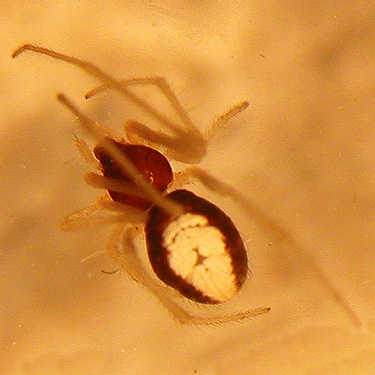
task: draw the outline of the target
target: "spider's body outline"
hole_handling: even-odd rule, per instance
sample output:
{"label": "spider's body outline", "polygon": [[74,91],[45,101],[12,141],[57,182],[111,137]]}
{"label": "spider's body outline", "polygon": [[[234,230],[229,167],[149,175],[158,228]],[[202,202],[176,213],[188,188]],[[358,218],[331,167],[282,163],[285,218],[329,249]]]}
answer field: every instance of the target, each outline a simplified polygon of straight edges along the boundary
{"label": "spider's body outline", "polygon": [[[134,239],[135,228],[131,225],[138,223],[145,224],[151,264],[159,278],[191,300],[203,303],[222,303],[235,296],[246,279],[247,269],[247,253],[241,237],[231,220],[217,206],[185,190],[177,190],[164,194],[171,180],[168,160],[160,169],[166,158],[156,150],[144,145],[138,147],[147,154],[157,156],[152,168],[139,167],[145,161],[134,156],[135,147],[124,140],[120,141],[111,137],[103,126],[90,120],[63,94],[58,94],[58,100],[72,111],[86,130],[91,134],[98,144],[93,153],[83,140],[77,139],[77,145],[84,158],[103,174],[89,173],[85,176],[86,182],[94,187],[105,189],[109,192],[93,206],[68,216],[62,224],[64,230],[68,230],[102,222],[116,222],[108,247],[108,254],[125,269],[129,276],[152,292],[174,316],[180,323],[199,324],[217,324],[241,320],[268,312],[270,308],[262,307],[227,315],[208,317],[195,316],[180,306],[173,297],[173,293],[148,274],[138,257]],[[125,133],[145,141],[149,145],[168,149],[168,156],[176,160],[193,164],[200,162],[206,152],[206,148],[213,132],[204,137],[194,125],[165,80],[159,77],[121,81],[115,79],[91,63],[37,46],[23,45],[12,54],[13,58],[26,50],[44,54],[77,66],[101,81],[104,85],[86,95],[91,96],[104,88],[116,90],[156,119],[169,133],[157,132],[136,121],[128,121],[125,125]],[[155,85],[169,101],[181,120],[181,124],[172,123],[158,110],[128,90],[127,85]],[[210,189],[231,195],[231,190],[198,168],[194,167],[182,173],[187,179],[196,178]],[[248,102],[241,102],[214,121],[213,128],[215,132],[231,118],[248,106]],[[183,287],[160,276],[167,267],[185,281]],[[152,246],[164,250],[155,256]],[[168,223],[161,227],[158,221],[161,217]],[[103,210],[114,213],[97,217]],[[159,182],[154,174],[164,174]],[[216,275],[212,278],[211,269],[216,270]],[[177,255],[173,255],[172,248],[177,249]],[[160,237],[155,241],[155,230]],[[190,269],[185,267],[189,259]],[[195,274],[189,280],[187,274]],[[187,292],[186,285],[193,287]],[[210,242],[217,244],[210,247]],[[199,274],[194,273],[199,267]],[[180,252],[185,254],[180,258]]]}
{"label": "spider's body outline", "polygon": [[[126,193],[115,191],[121,189],[123,184],[132,184],[131,179],[123,173],[117,162],[99,145],[94,148],[94,154],[100,163],[98,168],[103,174],[105,179],[111,181],[119,186],[109,187],[107,192],[113,201],[125,206],[131,206],[139,210],[148,211],[145,223],[146,246],[150,262],[155,273],[164,283],[179,291],[186,298],[202,303],[210,303],[214,304],[225,302],[236,295],[245,281],[247,273],[247,256],[245,247],[239,233],[231,220],[225,213],[212,203],[186,190],[175,190],[164,195],[169,199],[173,200],[184,207],[182,215],[176,217],[155,206],[148,200],[140,197],[132,192]],[[126,155],[147,181],[162,194],[166,192],[168,186],[172,181],[173,173],[170,164],[162,154],[148,146],[127,144],[125,140],[115,141],[111,139],[112,143]],[[174,238],[167,244],[165,238],[167,231],[173,226],[173,237],[178,237],[179,241]],[[217,237],[214,249],[208,249],[215,236]],[[192,223],[191,219],[199,218],[199,222]],[[214,272],[218,268],[221,274]]]}

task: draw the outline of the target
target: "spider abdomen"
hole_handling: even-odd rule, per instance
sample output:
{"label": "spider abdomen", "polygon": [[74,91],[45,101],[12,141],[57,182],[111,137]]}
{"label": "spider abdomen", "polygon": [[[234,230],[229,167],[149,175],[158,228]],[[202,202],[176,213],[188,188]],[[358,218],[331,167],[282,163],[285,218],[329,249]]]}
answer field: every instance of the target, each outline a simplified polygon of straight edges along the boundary
{"label": "spider abdomen", "polygon": [[202,303],[223,303],[236,295],[246,279],[247,269],[247,255],[245,247],[240,235],[230,218],[216,206],[208,201],[186,190],[176,190],[166,196],[182,205],[186,211],[177,218],[172,217],[159,208],[155,206],[150,210],[149,219],[146,225],[146,239],[149,258],[154,271],[160,280],[177,290],[187,298]]}

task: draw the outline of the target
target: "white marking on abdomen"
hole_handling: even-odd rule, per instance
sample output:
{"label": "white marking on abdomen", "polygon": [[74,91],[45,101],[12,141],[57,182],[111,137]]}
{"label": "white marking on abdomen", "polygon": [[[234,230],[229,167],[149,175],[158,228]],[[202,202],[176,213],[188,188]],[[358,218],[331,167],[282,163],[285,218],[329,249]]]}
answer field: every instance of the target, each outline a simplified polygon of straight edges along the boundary
{"label": "white marking on abdomen", "polygon": [[169,251],[167,256],[170,268],[179,276],[195,288],[206,296],[218,302],[223,302],[233,297],[238,291],[238,289],[230,255],[227,251],[225,237],[219,229],[209,224],[207,218],[202,215],[186,213],[171,222],[165,229],[163,233],[163,246]]}

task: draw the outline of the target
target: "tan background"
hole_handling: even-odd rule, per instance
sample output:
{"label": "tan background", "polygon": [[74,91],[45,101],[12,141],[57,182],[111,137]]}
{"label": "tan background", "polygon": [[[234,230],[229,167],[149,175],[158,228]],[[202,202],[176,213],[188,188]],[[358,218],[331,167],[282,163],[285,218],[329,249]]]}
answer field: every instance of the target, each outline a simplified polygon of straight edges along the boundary
{"label": "tan background", "polygon": [[[5,375],[144,374],[250,374],[375,374],[375,293],[374,258],[375,236],[375,136],[374,125],[375,63],[375,5],[370,1],[203,1],[48,1],[16,1],[0,4],[1,66],[0,137],[0,373]],[[29,53],[11,61],[10,53],[26,41],[90,60],[118,77],[165,75],[200,128],[207,129],[213,118],[235,103],[246,99],[252,104],[213,142],[202,166],[223,180],[236,186],[246,197],[297,240],[293,243],[271,234],[261,237],[246,212],[217,196],[206,194],[233,217],[248,243],[253,274],[244,290],[232,303],[207,312],[229,312],[259,306],[271,306],[270,314],[246,322],[211,328],[183,327],[176,323],[154,297],[119,273],[111,276],[102,273],[116,268],[105,254],[81,264],[83,258],[105,248],[107,230],[90,229],[67,234],[60,232],[59,223],[66,214],[91,204],[100,193],[84,185],[82,174],[88,169],[75,150],[72,133],[82,134],[75,120],[55,99],[56,92],[65,92],[93,118],[119,130],[125,118],[138,118],[138,112],[110,92],[87,102],[81,96],[95,85],[95,80],[61,62]],[[309,253],[341,298],[340,304],[322,281],[308,255]]]}

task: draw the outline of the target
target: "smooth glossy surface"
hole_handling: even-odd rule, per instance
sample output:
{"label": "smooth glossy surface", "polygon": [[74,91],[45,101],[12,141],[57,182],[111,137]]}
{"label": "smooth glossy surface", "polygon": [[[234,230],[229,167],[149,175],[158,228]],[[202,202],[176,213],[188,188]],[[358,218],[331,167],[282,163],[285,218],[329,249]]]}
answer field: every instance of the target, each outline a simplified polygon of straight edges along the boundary
{"label": "smooth glossy surface", "polygon": [[[159,152],[151,148],[140,145],[132,145],[125,143],[114,142],[125,154],[129,158],[151,185],[161,192],[165,191],[171,181],[173,176],[171,167],[167,159]],[[94,150],[95,154],[102,166],[103,176],[112,178],[129,183],[132,181],[122,172],[120,168],[107,154],[103,148],[97,146]],[[114,200],[121,203],[127,204],[140,209],[146,209],[150,207],[151,203],[144,199],[127,194],[110,191],[108,192]]]}
{"label": "smooth glossy surface", "polygon": [[[198,285],[204,285],[200,281],[195,285],[185,277],[178,275],[171,264],[171,260],[168,253],[172,251],[166,244],[166,230],[176,219],[168,215],[157,207],[153,207],[150,212],[150,218],[146,225],[146,239],[149,258],[154,271],[162,281],[176,289],[187,298],[203,303],[220,303],[234,296],[244,283],[247,273],[247,253],[243,242],[236,228],[231,220],[225,213],[212,203],[186,190],[176,190],[166,196],[184,205],[187,213],[200,215],[207,220],[207,224],[199,227],[195,224],[191,224],[190,228],[200,229],[199,235],[203,237],[203,241],[199,242],[194,238],[195,234],[191,233],[190,238],[186,235],[187,240],[179,242],[187,249],[191,247],[203,247],[202,251],[196,251],[200,254],[194,261],[195,266],[210,260],[208,256],[204,256],[204,247],[208,248],[210,241],[216,240],[215,236],[211,238],[213,228],[223,235],[223,249],[230,260],[230,264],[221,269],[223,281],[220,281],[220,276],[216,274],[214,269],[206,273],[210,284],[207,288],[211,290],[213,282],[217,284],[217,289],[225,288],[228,297],[221,300],[207,293],[203,287],[198,290]],[[232,276],[234,281],[226,283],[225,280]],[[178,228],[174,232],[177,237]],[[231,287],[234,291],[228,291]],[[217,291],[214,295],[220,295]]]}

